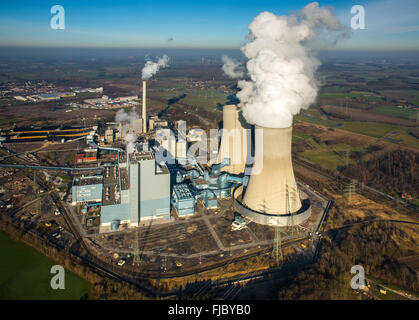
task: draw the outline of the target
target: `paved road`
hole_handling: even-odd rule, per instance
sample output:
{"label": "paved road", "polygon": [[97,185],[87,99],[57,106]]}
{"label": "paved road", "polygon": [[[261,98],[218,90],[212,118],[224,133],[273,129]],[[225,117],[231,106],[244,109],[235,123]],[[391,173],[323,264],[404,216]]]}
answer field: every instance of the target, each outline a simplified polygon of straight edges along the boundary
{"label": "paved road", "polygon": [[224,246],[216,233],[209,220],[208,216],[204,215],[203,214],[203,219],[207,226],[212,236],[218,247],[221,251],[226,251],[226,250],[225,246]]}
{"label": "paved road", "polygon": [[370,282],[382,287],[385,289],[410,300],[419,300],[418,298],[408,293],[390,288],[389,287],[384,285],[380,283],[374,282],[376,281],[369,279],[371,278],[366,277],[366,279]]}

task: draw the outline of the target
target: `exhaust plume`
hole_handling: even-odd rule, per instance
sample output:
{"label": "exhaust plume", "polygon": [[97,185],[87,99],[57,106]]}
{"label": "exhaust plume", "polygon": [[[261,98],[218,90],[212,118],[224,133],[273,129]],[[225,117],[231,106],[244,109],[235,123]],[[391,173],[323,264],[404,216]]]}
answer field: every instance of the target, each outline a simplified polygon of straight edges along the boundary
{"label": "exhaust plume", "polygon": [[248,60],[246,65],[250,80],[238,80],[238,86],[241,90],[237,93],[244,116],[249,123],[271,128],[286,128],[292,125],[293,116],[299,113],[301,109],[306,109],[315,101],[318,90],[318,85],[315,74],[320,62],[309,53],[306,43],[315,38],[316,32],[321,29],[338,36],[347,35],[349,29],[341,24],[333,15],[329,9],[319,7],[317,1],[309,4],[295,14],[288,16],[277,16],[269,12],[263,12],[256,16],[248,27],[250,32],[249,37],[250,41],[241,48]]}
{"label": "exhaust plume", "polygon": [[158,58],[157,62],[153,62],[150,60],[148,60],[142,70],[142,80],[147,80],[149,79],[158,72],[160,68],[168,67],[169,63],[169,58],[166,54],[161,57],[156,57]]}
{"label": "exhaust plume", "polygon": [[127,132],[125,136],[126,148],[127,154],[132,153],[135,149],[135,143],[137,139],[137,134],[136,136],[133,121],[139,119],[139,114],[135,112],[135,107],[133,107],[131,111],[126,112],[125,110],[121,109],[117,112],[115,117],[115,121],[122,124],[122,127],[125,132]]}
{"label": "exhaust plume", "polygon": [[130,154],[135,151],[135,143],[137,140],[137,135],[132,132],[128,132],[126,136],[125,141],[127,143],[126,148],[127,153]]}
{"label": "exhaust plume", "polygon": [[132,111],[127,112],[123,109],[118,110],[115,116],[115,121],[119,123],[126,122],[131,122],[138,119],[140,114],[136,113],[134,106],[131,110]]}
{"label": "exhaust plume", "polygon": [[244,74],[244,69],[242,65],[238,62],[231,58],[225,55],[222,58],[223,65],[222,68],[223,71],[228,77],[233,78],[243,78]]}

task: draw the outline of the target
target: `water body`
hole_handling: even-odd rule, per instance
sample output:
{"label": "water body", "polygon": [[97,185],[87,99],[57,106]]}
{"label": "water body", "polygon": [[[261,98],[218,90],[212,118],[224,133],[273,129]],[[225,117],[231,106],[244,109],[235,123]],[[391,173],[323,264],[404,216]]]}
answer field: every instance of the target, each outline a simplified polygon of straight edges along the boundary
{"label": "water body", "polygon": [[0,232],[0,300],[10,299],[19,300],[24,299],[59,300],[68,299],[72,300],[82,298],[89,290],[90,283],[71,272],[65,269],[65,289],[61,289],[53,290],[50,285],[51,278],[55,275],[50,273],[51,267],[56,264],[54,261],[36,251],[36,250],[25,244],[18,242],[14,242],[5,234]]}

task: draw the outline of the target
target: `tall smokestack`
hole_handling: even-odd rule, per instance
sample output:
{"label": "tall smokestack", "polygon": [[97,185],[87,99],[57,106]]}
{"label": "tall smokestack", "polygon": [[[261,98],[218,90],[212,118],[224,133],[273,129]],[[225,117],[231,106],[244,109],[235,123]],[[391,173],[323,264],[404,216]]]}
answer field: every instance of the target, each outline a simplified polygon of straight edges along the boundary
{"label": "tall smokestack", "polygon": [[142,98],[142,110],[143,128],[143,132],[146,133],[147,131],[147,126],[146,109],[146,82],[147,81],[143,80],[143,84],[142,89],[143,87]]}
{"label": "tall smokestack", "polygon": [[[291,156],[292,127],[284,128],[264,128],[256,125],[256,129],[263,129],[263,157],[260,158],[256,157],[253,168],[258,168],[259,172],[251,175],[243,197],[243,204],[254,211],[272,214],[284,214],[297,212],[301,207],[301,201],[297,189],[292,165]],[[256,144],[256,152],[258,152],[258,147]],[[263,163],[256,163],[261,160]]]}
{"label": "tall smokestack", "polygon": [[230,165],[222,168],[222,171],[226,171],[233,174],[239,174],[244,172],[246,161],[248,146],[247,147],[248,139],[246,128],[250,130],[250,126],[240,117],[238,109],[236,105],[225,105],[223,108],[223,130],[220,147],[217,158],[217,162],[220,163],[225,158],[230,158]]}

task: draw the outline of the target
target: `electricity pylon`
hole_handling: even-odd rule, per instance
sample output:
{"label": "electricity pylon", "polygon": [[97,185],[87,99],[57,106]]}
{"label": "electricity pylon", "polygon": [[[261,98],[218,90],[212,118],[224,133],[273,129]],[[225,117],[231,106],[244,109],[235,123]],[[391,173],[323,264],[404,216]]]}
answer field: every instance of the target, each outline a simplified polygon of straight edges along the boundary
{"label": "electricity pylon", "polygon": [[352,179],[351,181],[344,189],[345,196],[347,197],[349,203],[351,203],[352,199],[352,197],[356,192],[356,181]]}
{"label": "electricity pylon", "polygon": [[[280,228],[277,220],[274,226],[275,232],[273,244],[272,257],[275,258],[276,262],[278,266],[280,265],[283,259],[282,248],[281,237]],[[263,209],[265,213],[266,211],[266,206],[264,201],[263,205]]]}
{"label": "electricity pylon", "polygon": [[277,225],[274,226],[275,230],[275,235],[273,248],[272,255],[275,259],[278,266],[282,263],[283,259],[282,246],[281,240],[281,236],[280,227]]}
{"label": "electricity pylon", "polygon": [[348,168],[349,164],[349,155],[350,151],[348,148],[345,153],[346,155],[346,168]]}
{"label": "electricity pylon", "polygon": [[138,266],[140,265],[140,261],[139,244],[139,238],[138,227],[136,230],[135,238],[133,244],[133,265],[137,265]]}
{"label": "electricity pylon", "polygon": [[34,170],[33,187],[33,193],[35,197],[34,208],[34,215],[39,215],[41,212],[41,199],[37,199],[37,198],[39,194],[39,188],[37,183],[37,179],[36,170]]}

